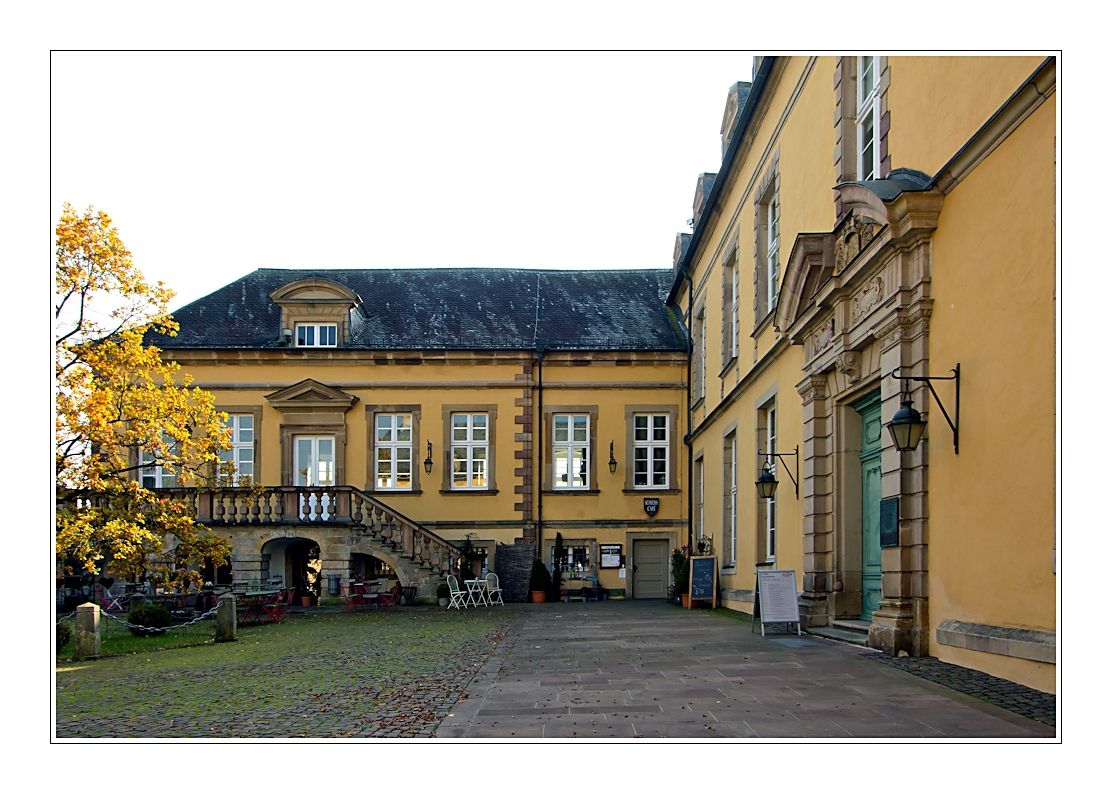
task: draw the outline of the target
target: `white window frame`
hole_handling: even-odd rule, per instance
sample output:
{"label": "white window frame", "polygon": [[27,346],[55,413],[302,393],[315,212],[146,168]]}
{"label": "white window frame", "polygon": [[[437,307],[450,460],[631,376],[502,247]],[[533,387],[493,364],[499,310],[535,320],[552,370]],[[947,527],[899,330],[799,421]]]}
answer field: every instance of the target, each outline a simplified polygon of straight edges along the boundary
{"label": "white window frame", "polygon": [[[413,413],[375,413],[374,418],[374,482],[376,491],[409,491],[413,489],[414,473]],[[405,467],[400,464],[409,464],[409,482],[405,485],[399,485],[399,469]],[[383,463],[388,469],[383,483]],[[381,458],[384,451],[389,456],[385,459]]]}
{"label": "white window frame", "polygon": [[[296,323],[294,333],[295,347],[337,347],[338,337],[338,327],[336,323]],[[325,341],[321,342],[323,337]]]}
{"label": "white window frame", "polygon": [[723,568],[736,568],[737,522],[737,434],[735,430],[728,436],[730,460],[726,462],[724,468],[729,478],[729,482],[723,529],[726,537],[723,547]]}
{"label": "white window frame", "polygon": [[[856,134],[857,141],[856,154],[858,180],[871,180],[880,179],[880,143],[879,139],[880,115],[879,78],[878,70],[880,65],[880,56],[857,56],[857,95]],[[867,70],[871,70],[871,85],[867,87],[864,78]],[[871,162],[866,163],[867,149],[871,146]],[[867,125],[871,117],[871,133],[867,131]]]}
{"label": "white window frame", "polygon": [[[490,475],[489,462],[490,415],[486,413],[460,413],[451,413],[449,418],[451,445],[451,490],[489,490]],[[464,481],[461,485],[457,479],[456,463],[465,461]],[[466,417],[466,424],[458,426],[456,422],[457,417]],[[463,438],[458,437],[457,430],[464,430]],[[457,457],[457,451],[464,451],[464,457]],[[475,421],[481,418],[481,422]]]}
{"label": "white window frame", "polygon": [[694,325],[694,333],[693,346],[696,357],[694,371],[693,400],[697,401],[704,398],[706,394],[706,312],[705,305],[701,305],[696,310]]}
{"label": "white window frame", "polygon": [[705,537],[704,530],[705,513],[704,509],[705,481],[705,473],[704,458],[699,458],[694,462],[695,466],[695,479],[696,483],[695,492],[694,517],[695,530],[694,534],[697,539]]}
{"label": "white window frame", "polygon": [[[776,555],[777,499],[774,492],[773,497],[765,500],[765,562],[775,562]],[[770,471],[775,475],[778,460],[775,456],[777,441],[777,410],[774,403],[765,408],[765,423],[767,463]]]}
{"label": "white window frame", "polygon": [[[668,489],[670,473],[670,435],[669,418],[668,414],[634,414],[633,445],[634,452],[633,473],[633,489],[651,490]],[[638,483],[639,450],[644,453],[644,483]],[[663,464],[662,482],[656,482],[658,473],[655,465],[660,459],[661,451]],[[643,419],[644,428],[638,426]]]}
{"label": "white window frame", "polygon": [[[140,460],[139,479],[140,485],[145,488],[165,488],[178,486],[178,477],[176,472],[169,471],[160,464],[156,464],[154,455],[140,448],[139,455]],[[172,454],[176,443],[171,439],[165,439]],[[149,478],[154,480],[150,485],[145,481]]]}
{"label": "white window frame", "polygon": [[[234,473],[232,477],[232,484],[236,486],[243,484],[248,485],[256,480],[255,463],[255,440],[257,436],[257,429],[255,425],[255,416],[251,414],[230,414],[227,423],[222,423],[225,428],[231,430],[232,438],[232,445],[230,449],[219,452],[220,464],[232,463],[234,467]],[[242,464],[250,464],[251,469],[250,473],[243,473]],[[247,439],[243,440],[246,432]]]}
{"label": "white window frame", "polygon": [[780,243],[781,239],[780,226],[779,174],[778,172],[772,184],[770,200],[767,205],[767,222],[765,264],[767,283],[767,312],[771,312],[776,307],[778,300],[779,260]]}
{"label": "white window frame", "polygon": [[[591,464],[591,443],[590,414],[560,413],[552,415],[552,486],[554,490],[589,490],[591,486],[590,480]],[[558,462],[561,452],[567,457],[569,479],[567,483],[561,483]],[[577,451],[581,451],[579,479],[582,481],[576,485],[572,471]],[[566,420],[566,438],[558,441],[561,420]],[[579,429],[576,425],[578,420],[583,420],[583,438],[578,440],[575,436]]]}

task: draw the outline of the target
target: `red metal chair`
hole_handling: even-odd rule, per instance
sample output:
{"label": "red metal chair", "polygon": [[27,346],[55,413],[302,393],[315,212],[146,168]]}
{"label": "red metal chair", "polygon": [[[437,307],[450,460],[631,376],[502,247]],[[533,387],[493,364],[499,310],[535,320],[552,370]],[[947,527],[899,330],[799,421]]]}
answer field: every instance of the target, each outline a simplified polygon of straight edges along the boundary
{"label": "red metal chair", "polygon": [[395,582],[394,586],[387,592],[379,593],[376,600],[376,605],[379,609],[390,607],[397,609],[401,598],[401,588],[400,583]]}
{"label": "red metal chair", "polygon": [[341,593],[344,597],[345,601],[342,611],[350,611],[357,612],[366,607],[366,602],[364,596],[364,587],[363,583],[353,582],[346,585],[342,586]]}

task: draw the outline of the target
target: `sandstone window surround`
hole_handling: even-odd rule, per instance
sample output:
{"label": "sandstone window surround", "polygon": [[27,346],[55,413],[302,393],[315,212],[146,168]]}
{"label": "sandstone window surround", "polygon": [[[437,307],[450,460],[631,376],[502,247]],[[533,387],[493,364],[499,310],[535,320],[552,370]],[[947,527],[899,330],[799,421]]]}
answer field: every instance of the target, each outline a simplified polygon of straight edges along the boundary
{"label": "sandstone window surround", "polygon": [[334,452],[335,465],[333,484],[346,485],[346,412],[358,401],[358,397],[309,378],[265,396],[272,407],[281,412],[282,416],[279,430],[282,486],[294,486],[294,436],[332,437],[335,443]]}
{"label": "sandstone window surround", "polygon": [[726,430],[723,440],[723,525],[721,551],[722,555],[722,565],[724,569],[736,569],[737,527],[737,423],[733,422]]}
{"label": "sandstone window surround", "polygon": [[[545,405],[543,417],[543,431],[550,447],[543,463],[542,489],[545,494],[599,494],[598,484],[597,459],[598,405]],[[575,472],[569,469],[573,466],[579,467]]]}
{"label": "sandstone window surround", "polygon": [[693,496],[693,533],[696,540],[705,537],[705,520],[704,497],[705,491],[704,480],[705,472],[703,451],[701,450],[694,454],[693,467],[693,480],[692,484]]}
{"label": "sandstone window surround", "polygon": [[878,69],[880,58],[874,55],[866,55],[857,57],[857,101],[856,122],[857,142],[856,153],[857,171],[860,180],[870,180],[880,178],[879,118],[880,114]]}
{"label": "sandstone window surround", "polygon": [[336,282],[321,278],[307,278],[289,282],[271,293],[269,297],[281,310],[281,330],[283,338],[292,348],[344,347],[350,339],[351,329],[351,312],[360,311],[361,298],[348,288]]}
{"label": "sandstone window surround", "polygon": [[450,464],[450,491],[488,491],[490,476],[490,428],[492,423],[488,413],[469,409],[464,411],[452,411],[448,418],[449,430],[448,448]]}
{"label": "sandstone window surround", "polygon": [[673,404],[625,405],[624,411],[626,428],[625,451],[625,475],[624,492],[629,493],[650,490],[678,491],[679,487],[676,462],[678,458],[678,431],[679,407]]}
{"label": "sandstone window surround", "polygon": [[705,298],[695,308],[693,328],[692,403],[697,404],[706,397],[706,315]]}
{"label": "sandstone window surround", "polygon": [[[366,491],[371,492],[381,492],[395,494],[420,494],[422,466],[421,422],[422,410],[419,404],[392,404],[388,405],[369,405],[365,407],[367,435]],[[398,476],[402,474],[408,475],[408,483]]]}
{"label": "sandstone window surround", "polygon": [[[861,56],[847,56],[837,58],[834,75],[835,107],[834,119],[836,144],[834,154],[836,183],[887,178],[891,171],[891,159],[888,147],[890,120],[887,95],[890,79],[889,59],[884,55]],[[868,159],[870,168],[863,170],[861,161],[864,148],[861,143],[872,144]],[[836,216],[839,221],[846,211],[840,196],[836,194]],[[872,136],[862,136],[862,129],[871,124]],[[862,66],[870,66],[862,80]],[[867,58],[871,59],[871,65],[862,62]]]}
{"label": "sandstone window surround", "polygon": [[[142,487],[151,489],[175,487],[179,484],[176,471],[169,466],[164,467],[154,453],[140,449],[139,454],[139,461],[140,465],[139,476]],[[175,455],[176,444],[173,439],[168,436],[162,436],[170,453]]]}
{"label": "sandstone window surround", "polygon": [[734,363],[739,353],[739,345],[740,271],[737,254],[737,231],[735,230],[724,252],[722,274],[722,300],[721,359],[723,372]]}
{"label": "sandstone window surround", "polygon": [[754,318],[754,334],[758,333],[777,305],[780,270],[780,248],[781,244],[780,225],[781,209],[779,191],[780,184],[779,163],[779,148],[771,161],[755,194],[754,225],[754,296],[753,300]]}
{"label": "sandstone window surround", "polygon": [[262,413],[262,405],[217,405],[214,410],[228,414],[230,420],[223,425],[232,431],[232,449],[220,452],[220,463],[232,463],[236,469],[231,484],[248,484],[259,481],[261,473],[257,468],[257,464],[262,460],[260,452]]}

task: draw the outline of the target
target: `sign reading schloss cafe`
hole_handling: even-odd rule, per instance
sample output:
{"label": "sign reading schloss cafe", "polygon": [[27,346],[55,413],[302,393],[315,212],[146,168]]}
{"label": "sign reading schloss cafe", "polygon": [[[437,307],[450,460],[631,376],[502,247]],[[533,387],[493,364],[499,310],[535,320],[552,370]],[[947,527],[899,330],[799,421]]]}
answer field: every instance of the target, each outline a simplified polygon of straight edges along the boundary
{"label": "sign reading schloss cafe", "polygon": [[650,517],[654,517],[659,512],[660,498],[644,498],[644,510]]}

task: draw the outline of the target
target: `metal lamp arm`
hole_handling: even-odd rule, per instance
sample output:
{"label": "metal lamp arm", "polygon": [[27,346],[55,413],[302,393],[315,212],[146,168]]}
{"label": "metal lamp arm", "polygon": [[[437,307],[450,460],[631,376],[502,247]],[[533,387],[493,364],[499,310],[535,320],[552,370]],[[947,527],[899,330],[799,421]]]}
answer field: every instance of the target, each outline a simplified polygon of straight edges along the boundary
{"label": "metal lamp arm", "polygon": [[[892,373],[893,377],[919,382],[925,382],[936,403],[952,431],[955,453],[958,454],[959,444],[960,398],[960,362],[951,370],[954,374],[950,376],[902,376],[898,374],[902,367],[897,367]],[[931,380],[955,380],[955,413],[952,421],[950,417],[932,384]]]}
{"label": "metal lamp arm", "polygon": [[[766,453],[758,450],[758,455],[763,457],[774,456],[785,464],[785,471],[792,481],[795,488],[795,493],[797,500],[799,497],[799,488],[798,484],[799,466],[799,448],[797,444],[793,453],[782,453],[774,452]],[[795,476],[793,476],[791,470],[786,468],[785,456],[791,456],[795,457]]]}

